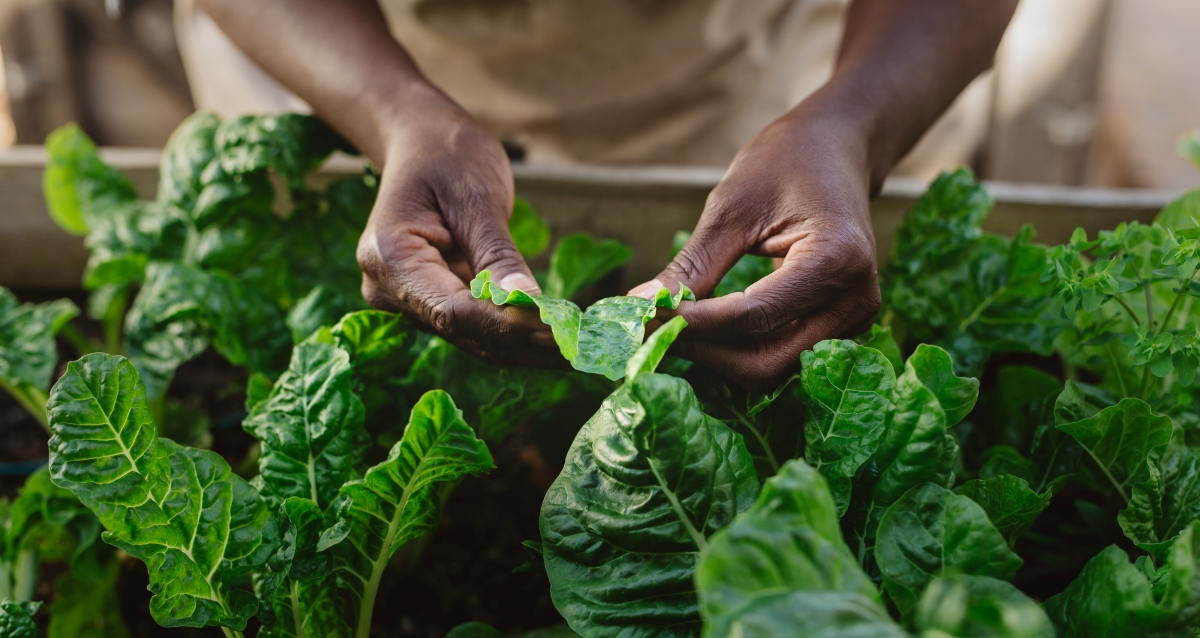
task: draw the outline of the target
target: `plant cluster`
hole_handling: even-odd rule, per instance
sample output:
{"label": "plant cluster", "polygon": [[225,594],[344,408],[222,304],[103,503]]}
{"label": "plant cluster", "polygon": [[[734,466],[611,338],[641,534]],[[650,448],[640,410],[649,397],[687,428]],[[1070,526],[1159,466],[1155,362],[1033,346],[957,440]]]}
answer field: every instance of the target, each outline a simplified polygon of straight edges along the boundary
{"label": "plant cluster", "polygon": [[[329,214],[333,194],[307,190],[301,175],[338,143],[301,143],[321,129],[309,119],[252,118],[222,123],[198,117],[183,128],[211,121],[211,136],[177,136],[164,160],[164,176],[185,157],[172,179],[222,204],[176,204],[169,186],[154,205],[136,201],[79,137],[46,182],[74,196],[87,227],[95,299],[105,285],[139,291],[123,325],[129,358],[96,352],[73,362],[48,395],[51,463],[12,505],[4,566],[19,592],[25,552],[45,542],[23,540],[33,501],[52,528],[74,557],[100,551],[94,535],[148,564],[153,615],[163,626],[218,626],[236,636],[256,617],[263,636],[369,636],[381,575],[398,553],[418,551],[458,479],[493,468],[488,446],[534,415],[570,419],[561,407],[586,395],[603,401],[579,431],[541,508],[533,569],[545,569],[555,607],[578,636],[902,636],[976,638],[1195,636],[1200,630],[1200,262],[1200,189],[1184,195],[1150,223],[1130,222],[1092,238],[1080,230],[1062,247],[1036,244],[1028,227],[1009,240],[982,230],[992,199],[967,170],[940,175],[898,228],[891,260],[881,276],[884,307],[879,324],[857,339],[824,341],[802,355],[798,372],[769,395],[750,394],[703,368],[665,355],[687,323],[678,316],[645,336],[659,308],[676,308],[691,292],[605,299],[582,309],[569,298],[629,257],[627,248],[582,237],[566,238],[550,261],[542,297],[501,289],[485,270],[470,285],[479,302],[536,309],[575,371],[567,374],[488,367],[390,314],[320,302],[322,283],[299,267],[267,275],[279,249],[269,237],[234,262],[204,262],[200,247],[254,234],[231,231],[262,223],[283,237],[308,214]],[[170,370],[208,345],[251,370],[244,427],[262,447],[254,478],[244,481],[221,456],[162,437],[149,397],[162,396]],[[105,262],[134,231],[98,231],[117,218],[129,228],[166,230],[158,219],[186,217],[179,238]],[[177,308],[150,320],[156,267],[187,270],[219,288],[171,286]],[[522,252],[533,256],[549,244],[549,230],[520,202],[511,226]],[[211,291],[243,291],[271,310],[232,319],[206,309]],[[0,605],[0,631],[29,631],[34,606],[18,595]],[[272,342],[246,338],[268,328],[290,336],[286,366],[247,353]],[[762,259],[746,258],[722,283],[721,293],[741,291],[770,270]],[[243,200],[218,194],[270,183],[282,177],[291,209],[276,213],[280,197]],[[470,622],[449,633],[456,638],[503,636],[491,627]],[[351,182],[369,211],[371,172]],[[68,312],[47,310],[39,321],[48,335]],[[117,262],[126,279],[98,275]],[[372,441],[389,450],[385,459],[372,459]],[[45,504],[68,503],[69,519]]]}

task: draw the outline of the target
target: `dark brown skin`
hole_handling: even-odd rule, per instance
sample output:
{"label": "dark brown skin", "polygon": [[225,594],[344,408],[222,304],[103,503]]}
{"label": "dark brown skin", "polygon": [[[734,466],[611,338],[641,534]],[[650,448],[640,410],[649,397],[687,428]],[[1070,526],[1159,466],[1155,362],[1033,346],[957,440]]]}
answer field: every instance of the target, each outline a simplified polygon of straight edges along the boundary
{"label": "dark brown skin", "polygon": [[[650,296],[661,286],[689,285],[700,299],[679,309],[690,324],[674,350],[726,375],[749,389],[768,390],[798,367],[800,353],[823,339],[853,336],[869,327],[881,303],[868,203],[892,168],[971,80],[988,68],[1018,0],[853,0],[834,76],[824,87],[760,132],[740,151],[721,183],[712,191],[692,239],[656,279],[630,292]],[[561,367],[565,364],[536,312],[472,299],[467,284],[473,274],[488,268],[503,287],[541,292],[506,230],[514,196],[511,169],[499,142],[421,74],[403,48],[392,39],[380,10],[373,0],[200,0],[202,5],[242,50],[297,94],[382,168],[381,192],[358,247],[366,300],[377,307],[403,313],[482,359],[497,364]],[[777,257],[777,270],[744,292],[708,299],[720,278],[745,253]]]}

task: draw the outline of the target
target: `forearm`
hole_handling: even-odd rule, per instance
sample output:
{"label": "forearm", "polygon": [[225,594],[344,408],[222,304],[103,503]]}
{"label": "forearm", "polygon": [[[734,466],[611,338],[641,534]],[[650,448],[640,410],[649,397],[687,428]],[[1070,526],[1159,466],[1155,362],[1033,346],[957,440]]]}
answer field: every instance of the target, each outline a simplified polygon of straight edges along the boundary
{"label": "forearm", "polygon": [[833,77],[813,98],[797,107],[797,111],[823,109],[865,133],[863,162],[869,172],[872,192],[877,191],[886,175],[974,78],[991,67],[996,49],[1016,7],[1018,0],[854,0],[848,12],[846,29]]}
{"label": "forearm", "polygon": [[375,0],[200,0],[201,5],[221,28],[252,60],[306,101],[325,119],[375,162],[382,165],[394,135],[395,123],[404,121],[406,113],[433,104],[454,109],[452,103],[426,81],[402,47],[392,38],[380,9]]}

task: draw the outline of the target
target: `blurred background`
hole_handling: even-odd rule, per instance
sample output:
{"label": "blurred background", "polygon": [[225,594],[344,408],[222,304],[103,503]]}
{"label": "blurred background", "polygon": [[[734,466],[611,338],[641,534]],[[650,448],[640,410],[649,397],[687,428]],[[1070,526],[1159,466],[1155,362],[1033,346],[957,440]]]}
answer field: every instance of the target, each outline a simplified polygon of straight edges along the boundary
{"label": "blurred background", "polygon": [[[1197,171],[1175,153],[1175,144],[1181,134],[1200,125],[1200,3],[1195,0],[1023,0],[1004,41],[994,70],[974,83],[895,173],[928,178],[942,169],[968,162],[985,179],[1067,185],[1182,189],[1198,183]],[[197,107],[178,43],[189,27],[172,0],[0,0],[0,147],[40,143],[54,127],[75,120],[103,146],[161,147],[175,126]]]}

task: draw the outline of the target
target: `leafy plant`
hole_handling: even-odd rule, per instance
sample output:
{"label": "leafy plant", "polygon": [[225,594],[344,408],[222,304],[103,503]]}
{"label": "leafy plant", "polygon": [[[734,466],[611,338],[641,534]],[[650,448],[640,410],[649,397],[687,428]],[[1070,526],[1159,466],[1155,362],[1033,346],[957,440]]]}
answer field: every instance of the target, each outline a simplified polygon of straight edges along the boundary
{"label": "leafy plant", "polygon": [[58,360],[58,351],[54,336],[79,312],[74,303],[66,299],[40,304],[21,304],[8,289],[0,287],[0,386],[44,426],[48,428],[45,406],[48,391]]}

